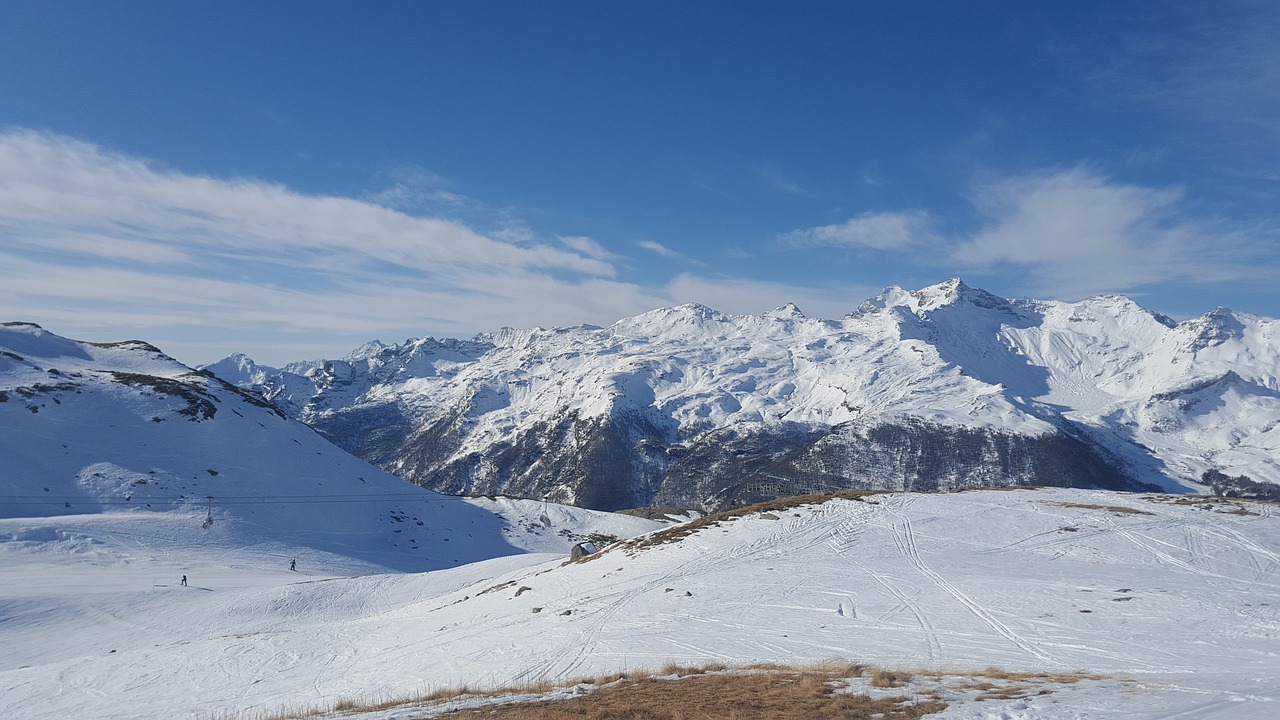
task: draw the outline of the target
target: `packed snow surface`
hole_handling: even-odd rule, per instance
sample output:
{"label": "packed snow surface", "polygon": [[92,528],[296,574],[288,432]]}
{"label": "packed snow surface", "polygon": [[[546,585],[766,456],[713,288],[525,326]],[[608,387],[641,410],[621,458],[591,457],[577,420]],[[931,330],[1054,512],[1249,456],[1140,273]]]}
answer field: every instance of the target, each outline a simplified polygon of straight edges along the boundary
{"label": "packed snow surface", "polygon": [[565,564],[565,554],[519,554],[426,573],[388,573],[339,554],[309,556],[290,572],[285,561],[299,553],[293,546],[210,542],[197,512],[121,513],[0,520],[0,715],[28,718],[249,717],[287,707],[326,707],[345,699],[372,701],[449,685],[494,686],[680,663],[850,659],[907,668],[1085,671],[1108,677],[1028,699],[956,704],[948,717],[1144,717],[1274,718],[1280,697],[1280,526],[1271,505],[1058,489],[931,494],[888,494],[747,514],[663,544],[616,543],[588,561]]}

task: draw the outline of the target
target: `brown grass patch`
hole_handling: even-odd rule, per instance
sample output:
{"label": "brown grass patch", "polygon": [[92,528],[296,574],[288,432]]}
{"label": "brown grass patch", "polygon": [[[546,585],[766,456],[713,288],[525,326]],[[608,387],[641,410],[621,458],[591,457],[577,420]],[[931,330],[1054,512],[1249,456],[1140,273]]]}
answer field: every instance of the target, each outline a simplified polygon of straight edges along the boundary
{"label": "brown grass patch", "polygon": [[1155,515],[1150,512],[1123,506],[1094,504],[1060,502],[1062,503],[1052,503],[1062,507],[1072,508],[1089,509],[1111,512],[1118,514],[1128,514]]}
{"label": "brown grass patch", "polygon": [[1073,684],[1083,680],[1098,680],[1105,679],[1105,676],[1081,672],[1063,673],[1027,672],[1011,671],[989,666],[984,671],[964,673],[969,676],[1019,682],[1032,681],[1050,682],[1058,684]]}
{"label": "brown grass patch", "polygon": [[662,507],[645,507],[643,508],[635,508],[616,511],[617,513],[639,517],[646,519],[669,523],[674,522],[671,516],[680,517],[690,517],[704,514],[703,510],[693,509]]}
{"label": "brown grass patch", "polygon": [[[620,549],[630,555],[647,547],[677,542],[704,529],[715,527],[726,521],[754,514],[765,515],[807,505],[816,505],[835,499],[863,501],[870,496],[914,491],[879,489],[856,490],[852,489],[821,493],[814,493],[780,498],[710,514],[651,533],[611,545],[607,550]],[[1041,486],[1019,485],[1002,486],[979,486],[926,492],[930,493],[994,491],[1040,490]],[[588,562],[604,555],[602,551],[566,563]],[[622,512],[644,516],[642,508]],[[1122,512],[1143,512],[1124,508]]]}
{"label": "brown grass patch", "polygon": [[498,591],[515,586],[515,581],[507,581],[490,587],[477,593],[477,596]]}
{"label": "brown grass patch", "polygon": [[485,707],[449,713],[451,718],[482,718],[497,720],[686,720],[694,718],[714,720],[809,720],[816,718],[835,720],[865,720],[873,717],[891,720],[917,718],[946,709],[947,704],[936,700],[915,702],[905,697],[873,699],[863,695],[837,692],[836,683],[842,678],[825,676],[811,671],[737,674],[689,675],[676,680],[652,678],[622,682],[597,689],[588,696],[569,699]]}
{"label": "brown grass patch", "polygon": [[1021,699],[1035,695],[1046,695],[1054,692],[1046,685],[1057,684],[1074,684],[1084,680],[1103,680],[1105,676],[1077,672],[1072,673],[1019,672],[990,667],[983,671],[960,673],[954,675],[932,671],[923,671],[919,673],[939,680],[948,677],[964,678],[968,681],[947,685],[951,690],[976,692],[975,701],[1001,700]]}
{"label": "brown grass patch", "polygon": [[912,673],[899,670],[888,670],[876,668],[872,672],[870,682],[871,686],[884,688],[899,687],[911,680],[913,676]]}
{"label": "brown grass patch", "polygon": [[[617,543],[606,550],[620,549],[630,554],[649,547],[677,542],[704,529],[718,526],[724,522],[749,515],[783,511],[805,505],[816,505],[835,499],[845,499],[861,501],[870,496],[897,492],[888,490],[845,490],[832,493],[820,493],[787,497],[741,507],[708,515],[645,535]],[[601,552],[568,562],[587,562],[607,554]]]}
{"label": "brown grass patch", "polygon": [[[520,686],[478,690],[465,686],[423,692],[413,696],[369,702],[342,700],[326,710],[315,707],[285,709],[262,717],[266,720],[301,720],[338,713],[356,713],[401,709],[411,718],[420,712],[441,711],[443,703],[470,698],[495,698],[495,704],[447,712],[449,718],[486,718],[497,720],[805,720],[812,718],[854,720],[919,718],[946,709],[942,690],[975,692],[974,700],[1012,699],[1052,693],[1051,684],[1069,684],[1107,677],[1082,673],[1011,672],[992,667],[982,671],[949,672],[935,669],[910,671],[869,667],[849,660],[835,659],[795,666],[767,663],[738,666],[716,663],[698,666],[669,663],[659,669],[618,672],[594,677],[536,682]],[[543,694],[580,685],[592,686],[588,693],[567,699],[503,702],[502,698]],[[857,691],[862,682],[878,688],[899,688],[911,683],[902,696],[872,698]]]}
{"label": "brown grass patch", "polygon": [[1161,496],[1143,496],[1142,499],[1152,502],[1189,506],[1221,513],[1245,516],[1254,516],[1262,514],[1248,508],[1245,504],[1277,504],[1259,499],[1249,499],[1235,498],[1212,495],[1165,495]]}

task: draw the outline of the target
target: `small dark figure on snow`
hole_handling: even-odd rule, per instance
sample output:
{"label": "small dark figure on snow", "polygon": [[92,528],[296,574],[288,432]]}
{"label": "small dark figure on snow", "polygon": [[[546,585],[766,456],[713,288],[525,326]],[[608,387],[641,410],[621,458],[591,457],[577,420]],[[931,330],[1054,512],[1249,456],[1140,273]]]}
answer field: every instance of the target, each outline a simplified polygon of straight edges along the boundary
{"label": "small dark figure on snow", "polygon": [[187,586],[187,576],[183,575],[180,582],[181,586]]}
{"label": "small dark figure on snow", "polygon": [[290,570],[292,571],[296,571],[296,559],[292,559],[290,565]]}

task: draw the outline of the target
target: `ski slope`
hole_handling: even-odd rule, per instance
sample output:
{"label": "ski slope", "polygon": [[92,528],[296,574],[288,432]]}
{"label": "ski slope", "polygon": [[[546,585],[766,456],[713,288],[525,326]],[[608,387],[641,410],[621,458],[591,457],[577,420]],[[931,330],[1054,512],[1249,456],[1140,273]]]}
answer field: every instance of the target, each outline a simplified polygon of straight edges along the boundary
{"label": "ski slope", "polygon": [[[480,687],[573,677],[680,662],[799,662],[836,657],[905,668],[1085,671],[1109,677],[1025,699],[958,703],[945,718],[1117,717],[1274,718],[1280,702],[1280,525],[1271,505],[1061,489],[880,495],[749,514],[662,544],[618,543],[585,562],[565,564],[566,554],[519,554],[423,573],[389,573],[361,559],[312,553],[286,544],[213,544],[198,530],[199,512],[123,513],[0,519],[0,716],[18,718],[250,718],[284,708],[325,707],[344,699],[369,701],[461,684]],[[298,572],[286,567],[297,552]]]}

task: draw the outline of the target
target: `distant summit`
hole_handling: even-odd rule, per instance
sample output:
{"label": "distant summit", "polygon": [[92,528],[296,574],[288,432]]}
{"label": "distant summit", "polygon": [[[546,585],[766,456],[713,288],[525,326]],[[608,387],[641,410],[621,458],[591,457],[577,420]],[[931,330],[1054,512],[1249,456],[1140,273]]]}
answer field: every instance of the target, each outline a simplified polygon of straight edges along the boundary
{"label": "distant summit", "polygon": [[[467,340],[411,340],[394,346],[370,342],[344,359],[303,364],[262,377],[245,375],[242,359],[231,363],[228,380],[257,391],[340,446],[413,482],[451,494],[504,493],[607,509],[659,504],[716,509],[784,494],[845,488],[926,489],[1017,483],[1205,492],[1200,478],[1209,471],[1280,483],[1280,328],[1277,321],[1220,310],[1177,324],[1119,295],[1072,303],[1004,299],[954,278],[916,291],[890,286],[839,321],[807,318],[792,304],[761,315],[729,315],[696,303],[655,310],[602,327],[502,330]],[[1230,371],[1239,381],[1204,385]],[[1179,400],[1192,387],[1196,401]]]}

